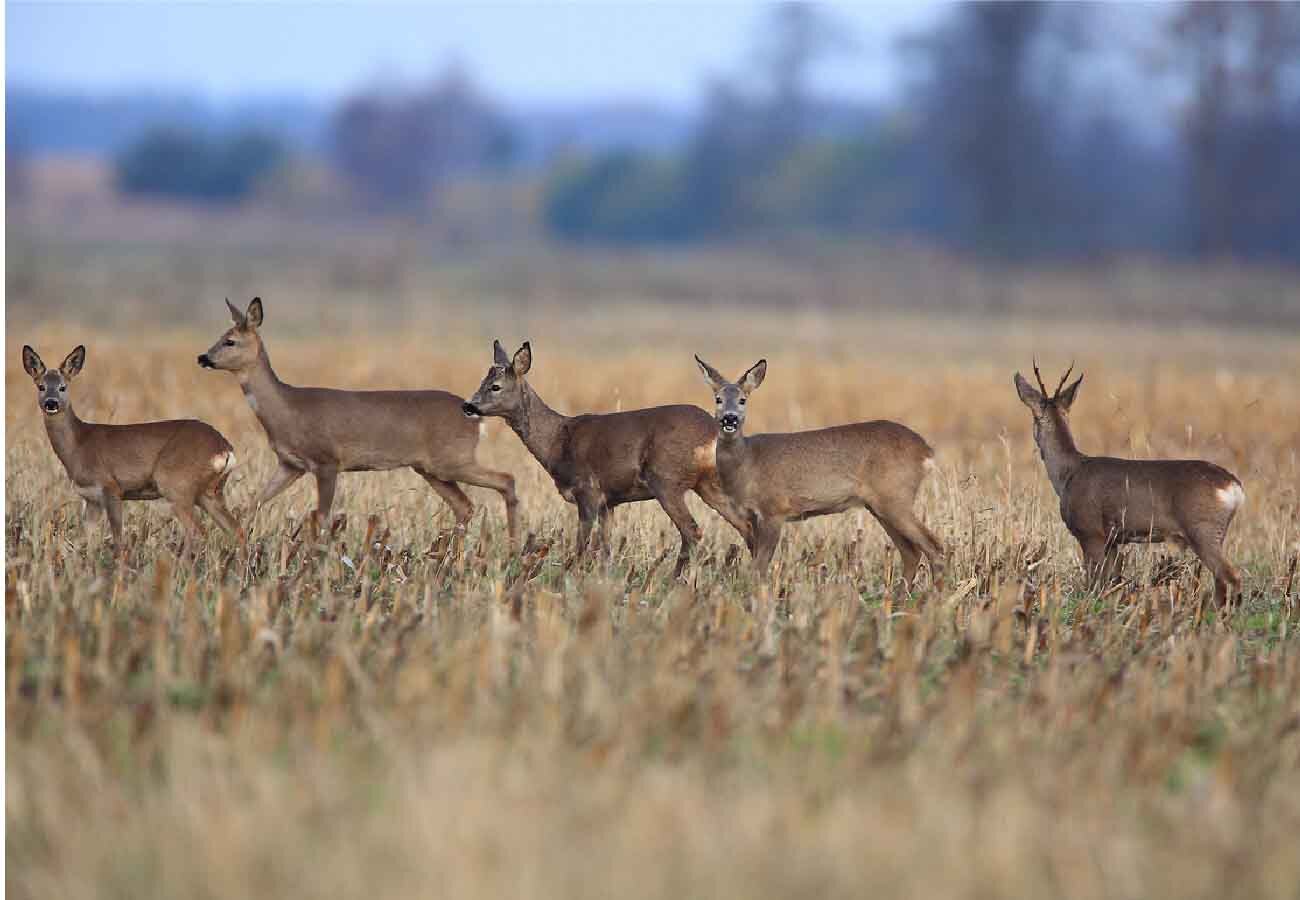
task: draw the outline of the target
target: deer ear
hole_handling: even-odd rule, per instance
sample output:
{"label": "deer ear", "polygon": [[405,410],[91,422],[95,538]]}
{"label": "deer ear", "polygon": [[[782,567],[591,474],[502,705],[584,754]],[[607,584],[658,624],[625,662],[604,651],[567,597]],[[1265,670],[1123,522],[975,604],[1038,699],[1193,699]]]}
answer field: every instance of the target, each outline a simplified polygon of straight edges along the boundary
{"label": "deer ear", "polygon": [[231,315],[232,320],[234,324],[241,327],[245,324],[246,318],[243,312],[239,310],[226,298],[225,302]]}
{"label": "deer ear", "polygon": [[494,340],[493,345],[494,365],[500,366],[504,368],[510,366],[511,362],[510,358],[499,340]]}
{"label": "deer ear", "polygon": [[1058,394],[1058,404],[1068,411],[1074,402],[1077,390],[1083,379],[1082,373],[1075,382]]}
{"label": "deer ear", "polygon": [[86,351],[84,345],[78,345],[66,358],[59,369],[69,381],[76,376],[81,371],[85,361]]}
{"label": "deer ear", "polygon": [[727,382],[725,378],[715,369],[705,362],[697,355],[695,355],[695,361],[706,382],[712,390],[717,391],[721,389]]}
{"label": "deer ear", "polygon": [[1016,372],[1014,378],[1014,383],[1021,402],[1033,409],[1041,407],[1045,402],[1045,397],[1026,380],[1020,373]]}
{"label": "deer ear", "polygon": [[745,373],[738,382],[743,391],[748,394],[759,387],[765,378],[767,363],[765,359],[761,359]]}
{"label": "deer ear", "polygon": [[255,297],[249,304],[246,315],[246,322],[248,326],[254,329],[260,328],[263,321],[263,305],[260,297]]}
{"label": "deer ear", "polygon": [[521,377],[527,374],[531,367],[532,359],[530,343],[526,340],[515,354],[511,364],[513,372],[517,377]]}
{"label": "deer ear", "polygon": [[37,380],[46,372],[46,367],[38,354],[30,346],[24,345],[22,349],[22,358],[24,369],[33,380]]}

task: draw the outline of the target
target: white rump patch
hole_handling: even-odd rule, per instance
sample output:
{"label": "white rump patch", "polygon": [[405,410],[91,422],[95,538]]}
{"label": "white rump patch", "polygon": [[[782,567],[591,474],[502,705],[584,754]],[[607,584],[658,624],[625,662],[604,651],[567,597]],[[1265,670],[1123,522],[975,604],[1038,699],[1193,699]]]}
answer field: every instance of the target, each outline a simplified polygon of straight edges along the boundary
{"label": "white rump patch", "polygon": [[1246,501],[1244,490],[1239,483],[1234,482],[1228,486],[1220,489],[1216,491],[1217,496],[1225,508],[1235,511]]}
{"label": "white rump patch", "polygon": [[226,451],[213,457],[212,463],[215,470],[219,473],[226,473],[232,470],[236,464],[236,454],[232,451]]}

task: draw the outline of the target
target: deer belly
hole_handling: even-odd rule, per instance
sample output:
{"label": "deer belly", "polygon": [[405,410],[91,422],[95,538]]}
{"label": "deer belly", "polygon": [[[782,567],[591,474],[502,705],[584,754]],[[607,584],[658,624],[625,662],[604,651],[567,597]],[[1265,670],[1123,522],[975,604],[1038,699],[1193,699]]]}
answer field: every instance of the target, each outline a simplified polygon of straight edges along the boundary
{"label": "deer belly", "polygon": [[1183,543],[1183,538],[1181,534],[1159,528],[1151,528],[1147,529],[1116,529],[1114,541],[1122,544],[1135,543],[1162,543],[1168,541],[1176,543]]}
{"label": "deer belly", "polygon": [[274,451],[279,460],[288,465],[301,471],[314,471],[315,466],[303,456],[295,452],[290,448],[279,446],[273,446]]}

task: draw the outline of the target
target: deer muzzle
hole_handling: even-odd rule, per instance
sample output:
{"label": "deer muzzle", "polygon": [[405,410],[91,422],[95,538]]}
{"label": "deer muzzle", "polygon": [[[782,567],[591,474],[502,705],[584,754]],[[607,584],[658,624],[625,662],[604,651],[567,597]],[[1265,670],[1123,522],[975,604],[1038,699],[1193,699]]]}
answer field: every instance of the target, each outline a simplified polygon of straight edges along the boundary
{"label": "deer muzzle", "polygon": [[465,416],[469,418],[477,418],[482,416],[482,412],[477,406],[470,402],[465,402],[462,406],[462,411]]}
{"label": "deer muzzle", "polygon": [[740,417],[733,413],[727,413],[720,417],[719,421],[722,431],[729,433],[734,433],[738,428],[740,424]]}
{"label": "deer muzzle", "polygon": [[200,367],[207,368],[215,368],[214,364],[207,354],[200,354],[197,358],[197,362]]}
{"label": "deer muzzle", "polygon": [[58,400],[54,399],[48,399],[42,402],[42,409],[48,414],[57,414],[60,410],[60,404]]}

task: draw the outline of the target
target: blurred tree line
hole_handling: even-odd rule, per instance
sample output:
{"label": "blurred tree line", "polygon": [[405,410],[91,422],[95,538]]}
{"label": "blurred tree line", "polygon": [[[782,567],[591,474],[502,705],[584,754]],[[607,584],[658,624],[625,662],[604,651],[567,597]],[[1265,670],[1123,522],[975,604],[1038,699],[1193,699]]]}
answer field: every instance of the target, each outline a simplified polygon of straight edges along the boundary
{"label": "blurred tree line", "polygon": [[[817,133],[818,100],[811,87],[813,69],[827,57],[856,49],[843,28],[815,4],[785,3],[768,13],[749,78],[712,80],[693,136],[683,153],[667,159],[628,152],[565,160],[548,179],[543,216],[553,233],[578,241],[691,241],[803,229],[839,234],[910,234],[998,257],[1087,256],[1120,250],[1300,259],[1300,4],[1195,2],[1169,8],[1148,42],[1105,31],[1105,6],[982,1],[954,6],[931,31],[910,37],[902,48],[914,77],[897,108],[863,121],[856,133],[828,137]],[[1092,76],[1118,62],[1173,90],[1174,140],[1165,139],[1150,106],[1137,116]]]}
{"label": "blurred tree line", "polygon": [[[1156,7],[976,1],[945,8],[936,24],[899,45],[910,78],[885,108],[851,107],[819,95],[814,78],[825,61],[866,52],[829,9],[790,1],[768,8],[741,76],[709,79],[687,139],[670,151],[636,149],[559,153],[541,164],[541,224],[554,237],[581,242],[682,242],[743,239],[778,232],[805,231],[841,236],[904,236],[1000,258],[1084,257],[1123,252],[1300,259],[1300,3],[1198,2]],[[347,98],[328,118],[321,144],[348,208],[423,217],[434,214],[447,184],[466,177],[495,177],[520,163],[519,125],[460,70],[454,67],[414,90],[371,89]],[[170,130],[148,134],[118,157],[118,182],[125,191],[235,202],[250,195],[291,158],[284,145],[263,132],[222,139]]]}
{"label": "blurred tree line", "polygon": [[118,189],[131,194],[162,196],[217,203],[238,201],[251,193],[259,183],[282,164],[286,154],[282,143],[274,137],[257,132],[242,132],[228,138],[208,137],[196,132],[172,128],[164,128],[146,134],[119,157],[116,167]]}

